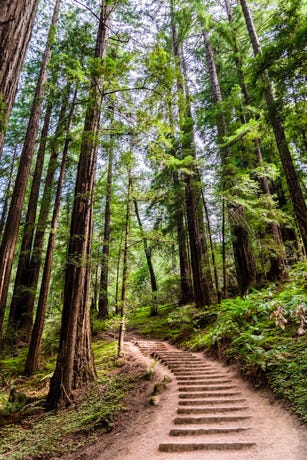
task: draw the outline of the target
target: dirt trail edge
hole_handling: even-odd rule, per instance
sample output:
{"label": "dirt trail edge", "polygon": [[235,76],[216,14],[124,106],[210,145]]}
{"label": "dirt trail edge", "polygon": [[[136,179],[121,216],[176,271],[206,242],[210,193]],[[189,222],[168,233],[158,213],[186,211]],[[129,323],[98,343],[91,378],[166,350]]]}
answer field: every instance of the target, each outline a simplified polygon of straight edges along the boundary
{"label": "dirt trail edge", "polygon": [[306,430],[273,399],[269,392],[252,390],[229,366],[223,366],[220,362],[208,358],[202,353],[185,352],[165,342],[136,339],[125,343],[125,349],[127,356],[154,370],[155,381],[161,382],[166,376],[170,380],[165,391],[158,396],[159,400],[155,407],[142,404],[142,408],[127,419],[126,427],[120,431],[105,436],[98,443],[66,459],[116,460],[198,460],[207,458],[213,460],[307,460]]}

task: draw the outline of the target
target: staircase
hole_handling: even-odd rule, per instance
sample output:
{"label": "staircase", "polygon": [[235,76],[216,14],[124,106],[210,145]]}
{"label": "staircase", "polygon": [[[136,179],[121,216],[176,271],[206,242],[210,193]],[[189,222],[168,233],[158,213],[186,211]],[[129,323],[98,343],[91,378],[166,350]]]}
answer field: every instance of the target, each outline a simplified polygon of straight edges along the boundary
{"label": "staircase", "polygon": [[205,359],[202,354],[182,351],[166,343],[155,341],[146,341],[138,340],[134,342],[140,349],[145,356],[149,356],[157,360],[169,368],[176,378],[178,386],[178,406],[177,413],[169,432],[169,442],[164,442],[159,445],[159,452],[179,452],[228,450],[232,451],[251,449],[255,444],[252,438],[251,427],[252,417],[246,400],[233,381],[229,372],[217,364],[206,363]]}

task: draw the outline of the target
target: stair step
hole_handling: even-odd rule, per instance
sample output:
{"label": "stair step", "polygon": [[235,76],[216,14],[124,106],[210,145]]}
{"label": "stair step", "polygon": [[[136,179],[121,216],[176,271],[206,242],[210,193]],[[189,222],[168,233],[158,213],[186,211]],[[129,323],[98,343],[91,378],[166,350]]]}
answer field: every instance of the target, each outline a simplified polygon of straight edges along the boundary
{"label": "stair step", "polygon": [[238,450],[252,447],[256,444],[252,442],[226,442],[220,443],[215,443],[164,443],[159,445],[159,451],[166,452],[187,452],[202,450]]}
{"label": "stair step", "polygon": [[180,364],[173,364],[166,360],[167,361],[162,360],[161,362],[166,365],[170,368],[177,371],[181,370],[185,370],[189,371],[194,370],[202,370],[204,371],[209,369],[209,368],[200,363],[199,364],[191,365],[191,363],[187,364],[181,362]]}
{"label": "stair step", "polygon": [[199,378],[201,379],[197,380],[194,381],[192,380],[184,381],[179,381],[178,383],[181,385],[193,386],[196,385],[208,385],[223,384],[227,384],[232,382],[232,380],[231,379],[217,380],[218,381],[209,379],[208,380]]}
{"label": "stair step", "polygon": [[179,405],[182,406],[196,405],[201,405],[228,404],[232,404],[241,403],[246,401],[246,399],[242,398],[240,399],[207,399],[197,400],[199,399],[192,400],[186,399],[188,400],[183,400],[179,401]]}
{"label": "stair step", "polygon": [[179,394],[179,398],[188,399],[206,398],[211,397],[223,397],[236,396],[240,396],[242,392],[202,392],[200,393],[183,393]]}
{"label": "stair step", "polygon": [[205,369],[207,368],[197,369],[189,369],[184,368],[180,369],[174,369],[173,373],[175,374],[179,374],[183,376],[195,375],[202,374],[212,375],[212,373],[213,373],[211,368]]}
{"label": "stair step", "polygon": [[219,385],[221,386],[215,385],[204,385],[200,386],[193,386],[179,387],[179,391],[185,392],[202,391],[207,391],[226,390],[235,388],[235,385]]}
{"label": "stair step", "polygon": [[223,375],[215,376],[204,374],[198,374],[200,375],[186,376],[176,376],[177,380],[181,382],[197,380],[200,378],[214,379],[215,380],[218,382],[221,381],[218,379],[224,379],[228,377],[228,376]]}
{"label": "stair step", "polygon": [[191,357],[182,357],[176,358],[166,357],[160,356],[160,359],[162,359],[171,363],[176,364],[180,364],[184,362],[188,364],[195,363],[206,365],[203,360]]}
{"label": "stair step", "polygon": [[251,418],[251,416],[247,416],[235,415],[231,416],[225,415],[219,415],[221,416],[217,416],[195,417],[177,417],[173,420],[176,425],[180,424],[204,424],[215,423],[226,422],[243,421],[247,420]]}
{"label": "stair step", "polygon": [[172,436],[196,436],[221,434],[225,434],[238,433],[250,430],[250,428],[234,427],[232,428],[211,428],[189,429],[172,429],[169,434]]}
{"label": "stair step", "polygon": [[209,372],[212,376],[213,369],[212,368],[208,368],[202,367],[200,369],[196,368],[190,368],[184,367],[180,368],[174,369],[175,374],[177,372],[183,374],[187,374],[187,376],[191,374],[200,373],[204,373],[209,374]]}
{"label": "stair step", "polygon": [[248,409],[248,406],[239,406],[237,407],[233,406],[229,406],[227,407],[219,407],[199,408],[181,408],[177,409],[177,413],[180,414],[198,414],[215,413],[219,413],[236,411],[240,411]]}

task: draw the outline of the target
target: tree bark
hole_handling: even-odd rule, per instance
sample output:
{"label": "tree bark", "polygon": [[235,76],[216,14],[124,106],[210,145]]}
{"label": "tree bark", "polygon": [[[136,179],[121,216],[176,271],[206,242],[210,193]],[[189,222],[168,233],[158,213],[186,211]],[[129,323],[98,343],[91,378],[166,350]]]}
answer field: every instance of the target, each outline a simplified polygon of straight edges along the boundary
{"label": "tree bark", "polygon": [[149,274],[150,276],[151,288],[153,296],[151,310],[152,317],[158,313],[157,309],[157,305],[155,295],[158,290],[156,278],[152,262],[152,253],[151,249],[148,245],[147,239],[145,235],[142,223],[139,212],[137,200],[133,198],[135,213],[139,227],[143,243],[144,251],[147,263]]}
{"label": "tree bark", "polygon": [[[234,252],[239,289],[242,295],[256,282],[256,266],[254,256],[251,249],[247,222],[246,221],[243,208],[228,200],[227,205],[232,237],[232,243]],[[211,84],[214,102],[218,104],[222,102],[222,95],[217,72],[208,34],[202,23],[202,29],[205,48],[205,51]],[[221,159],[223,175],[223,192],[232,188],[233,179],[232,175],[228,170],[227,162],[231,155],[231,151],[229,147],[221,148]],[[224,114],[221,114],[217,122],[218,137],[221,144],[227,133],[227,126]]]}
{"label": "tree bark", "polygon": [[33,241],[35,230],[35,225],[40,187],[47,141],[47,139],[53,104],[51,100],[47,106],[37,156],[28,205],[27,215],[26,216],[17,269],[15,279],[14,289],[10,309],[7,331],[7,340],[15,342],[18,335],[15,326],[22,320],[18,306],[22,305],[24,295],[26,295],[28,284],[29,267],[30,265]]}
{"label": "tree bark", "polygon": [[[211,305],[211,297],[210,288],[212,281],[209,265],[209,260],[204,231],[204,224],[202,208],[201,195],[199,184],[199,173],[193,165],[190,174],[185,174],[184,180],[185,186],[185,198],[191,261],[194,301],[197,306]],[[183,59],[182,59],[174,15],[174,1],[170,0],[170,8],[172,39],[173,52],[177,74],[177,88],[179,119],[179,124],[181,132],[181,146],[182,158],[189,156],[195,159],[195,151],[193,127],[193,121],[190,106],[186,92],[186,88],[184,78]]]}
{"label": "tree bark", "polygon": [[69,83],[63,92],[63,99],[55,133],[52,142],[50,156],[41,203],[34,240],[29,238],[29,242],[28,251],[25,255],[26,262],[21,269],[21,283],[17,288],[17,294],[14,300],[14,316],[10,314],[11,320],[10,326],[15,332],[15,333],[22,341],[29,342],[30,340],[33,321],[33,313],[36,294],[42,259],[45,233],[48,225],[48,217],[53,196],[54,179],[56,171],[58,167],[59,145],[59,141],[60,137],[63,133],[66,121],[66,113],[70,90],[70,85]]}
{"label": "tree bark", "polygon": [[[38,129],[42,103],[42,99],[44,94],[44,85],[47,79],[47,70],[51,55],[52,47],[54,40],[54,31],[57,21],[59,12],[60,0],[57,0],[55,6],[46,46],[42,61],[40,73],[37,84],[24,144],[22,153],[20,158],[18,171],[12,196],[9,212],[0,249],[0,337],[2,333],[3,321],[7,302],[8,290],[13,260],[17,239],[23,204],[25,196],[26,190]],[[29,2],[35,10],[37,3]]]}
{"label": "tree bark", "polygon": [[[73,365],[73,388],[77,388],[93,380],[97,377],[94,361],[94,357],[91,342],[90,313],[90,294],[91,272],[91,268],[90,263],[87,263],[85,270],[85,278],[79,315],[77,321],[77,326]],[[91,247],[93,228],[93,201],[90,206],[89,233],[87,252],[87,259],[90,260],[92,253]]]}
{"label": "tree bark", "polygon": [[210,247],[212,262],[214,275],[215,285],[218,302],[220,302],[222,297],[221,294],[219,286],[219,282],[217,269],[216,260],[213,242],[212,233],[208,209],[203,190],[202,192],[202,196],[203,206],[205,213],[207,224],[208,232]]}
{"label": "tree bark", "polygon": [[122,248],[122,234],[121,236],[120,243],[118,246],[118,250],[116,268],[116,281],[115,300],[115,314],[117,315],[119,312],[119,289],[120,271],[120,267]]}
{"label": "tree bark", "polygon": [[6,127],[16,95],[19,77],[25,57],[30,39],[39,0],[26,0],[22,1],[18,0],[0,0],[0,159],[1,157]]}
{"label": "tree bark", "polygon": [[[64,293],[64,300],[59,349],[55,371],[50,383],[49,393],[47,397],[47,407],[55,408],[67,405],[72,401],[74,389],[79,386],[80,376],[83,372],[80,367],[75,368],[75,361],[80,362],[80,356],[76,357],[80,327],[81,322],[85,335],[87,332],[86,315],[87,303],[89,283],[88,278],[90,274],[88,257],[91,245],[92,217],[93,194],[94,190],[97,159],[98,139],[102,101],[102,95],[103,75],[92,75],[92,81],[90,89],[82,139],[76,184],[69,243]],[[96,41],[95,58],[102,59],[106,56],[109,32],[109,21],[112,8],[110,4],[102,1],[98,32]],[[91,360],[92,354],[87,348],[91,346],[88,335],[84,336],[82,351],[78,349],[85,361]],[[93,363],[87,363],[87,368],[93,367]],[[90,380],[92,378],[88,372],[86,379]]]}
{"label": "tree bark", "polygon": [[[268,73],[265,71],[262,76],[264,87],[264,94],[268,111],[268,116],[273,130],[276,143],[282,165],[286,179],[288,189],[297,223],[301,236],[305,252],[307,254],[307,207],[297,174],[293,162],[286,136],[282,120],[281,111],[274,97],[272,85]],[[260,43],[253,19],[246,0],[240,0],[241,6],[245,20],[247,29],[253,50],[254,55],[256,56],[262,53]]]}
{"label": "tree bark", "polygon": [[[109,264],[110,229],[111,219],[112,184],[113,178],[113,169],[114,147],[114,138],[112,132],[110,138],[108,166],[106,195],[105,214],[104,225],[103,248],[101,268],[100,286],[99,293],[99,318],[104,319],[108,318],[109,314],[108,297],[108,286]],[[111,129],[114,118],[114,107],[112,108]]]}
{"label": "tree bark", "polygon": [[125,321],[126,311],[126,295],[127,289],[128,267],[128,247],[129,239],[130,217],[130,207],[132,183],[131,170],[129,165],[128,168],[128,181],[127,202],[126,207],[125,230],[124,244],[123,263],[123,272],[122,285],[121,300],[120,313],[121,319],[119,331],[118,344],[118,356],[122,356],[124,352]]}
{"label": "tree bark", "polygon": [[[184,185],[180,179],[178,171],[174,170],[172,174],[174,190],[174,219],[176,223],[177,233],[177,241],[179,256],[180,280],[180,293],[179,304],[182,305],[188,304],[193,302],[193,289],[191,277],[191,269],[188,250],[188,238],[185,220],[185,194]],[[168,103],[168,112],[169,124],[171,128],[171,134],[173,143],[172,152],[173,156],[176,157],[177,153],[175,134],[174,118],[173,116],[171,103]]]}
{"label": "tree bark", "polygon": [[46,312],[51,275],[51,270],[59,216],[62,190],[65,174],[69,145],[71,140],[70,135],[75,107],[77,91],[75,91],[70,112],[62,158],[55,200],[50,232],[47,246],[45,262],[37,308],[35,320],[31,336],[31,339],[25,367],[25,375],[29,375],[39,368],[40,351]]}
{"label": "tree bark", "polygon": [[9,204],[10,195],[12,182],[13,180],[13,174],[15,165],[18,146],[16,146],[14,150],[13,157],[11,161],[11,165],[10,170],[8,182],[6,189],[1,217],[0,224],[0,240],[1,242],[2,233],[5,225],[7,213],[7,211]]}
{"label": "tree bark", "polygon": [[177,236],[179,255],[180,277],[180,284],[181,290],[179,302],[182,306],[183,305],[193,302],[193,291],[191,279],[191,273],[188,254],[187,234],[185,226],[184,211],[184,206],[185,196],[180,183],[178,173],[174,170],[173,177],[176,198],[175,211],[175,216],[177,231]]}
{"label": "tree bark", "polygon": [[[267,227],[268,232],[272,235],[275,248],[270,254],[270,269],[266,277],[271,281],[282,280],[286,278],[285,263],[285,249],[282,241],[280,225],[272,221]],[[245,104],[247,107],[251,105],[251,100],[248,88],[245,81],[244,76],[242,62],[236,36],[236,31],[233,29],[233,51],[235,64],[238,77],[238,80],[244,100]],[[261,147],[261,142],[259,138],[254,138],[254,146],[256,158],[258,166],[263,167],[263,159]],[[264,176],[260,176],[259,182],[264,193],[272,200],[272,196],[267,178]],[[228,18],[230,25],[233,25],[233,18],[230,4],[228,0],[224,0]],[[251,119],[251,115],[248,115],[247,119]],[[272,201],[271,210],[274,207]]]}

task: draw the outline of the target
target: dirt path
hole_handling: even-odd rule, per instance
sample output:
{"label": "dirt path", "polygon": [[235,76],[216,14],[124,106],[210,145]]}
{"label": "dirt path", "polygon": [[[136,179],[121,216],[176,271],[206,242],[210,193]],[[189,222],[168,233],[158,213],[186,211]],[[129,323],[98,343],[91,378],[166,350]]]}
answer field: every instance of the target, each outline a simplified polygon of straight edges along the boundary
{"label": "dirt path", "polygon": [[126,419],[125,428],[105,436],[102,440],[71,459],[110,460],[198,460],[206,458],[213,460],[307,460],[306,433],[296,420],[280,407],[267,392],[257,392],[249,387],[231,368],[222,366],[219,362],[207,358],[201,353],[184,352],[163,342],[137,340],[125,343],[127,356],[154,369],[155,382],[161,382],[164,378],[171,379],[166,388],[159,396],[158,404],[154,407],[148,405],[149,395],[145,396],[147,402],[144,406],[144,395],[140,393],[138,409]]}

